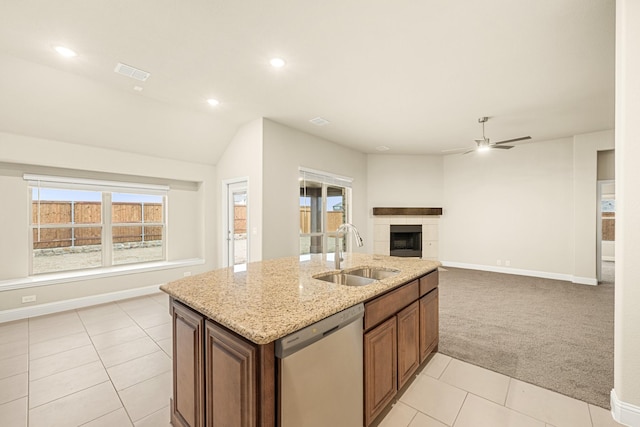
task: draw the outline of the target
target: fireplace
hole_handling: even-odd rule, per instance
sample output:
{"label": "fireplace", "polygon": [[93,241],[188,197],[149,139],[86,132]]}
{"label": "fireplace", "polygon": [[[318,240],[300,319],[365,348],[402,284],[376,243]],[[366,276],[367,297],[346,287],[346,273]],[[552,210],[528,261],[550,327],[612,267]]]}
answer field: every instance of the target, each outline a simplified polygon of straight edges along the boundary
{"label": "fireplace", "polygon": [[390,256],[409,257],[422,257],[422,225],[390,225]]}

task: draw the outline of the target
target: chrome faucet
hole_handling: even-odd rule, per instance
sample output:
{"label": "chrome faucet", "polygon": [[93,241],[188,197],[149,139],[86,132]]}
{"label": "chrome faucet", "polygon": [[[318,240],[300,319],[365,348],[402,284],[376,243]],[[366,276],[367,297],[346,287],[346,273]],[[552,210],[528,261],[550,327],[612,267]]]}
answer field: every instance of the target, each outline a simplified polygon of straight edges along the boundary
{"label": "chrome faucet", "polygon": [[340,249],[339,240],[340,234],[344,238],[348,233],[348,231],[352,231],[356,240],[358,247],[363,247],[364,243],[356,227],[349,223],[343,223],[337,228],[335,236],[335,269],[340,270],[341,266],[342,254]]}

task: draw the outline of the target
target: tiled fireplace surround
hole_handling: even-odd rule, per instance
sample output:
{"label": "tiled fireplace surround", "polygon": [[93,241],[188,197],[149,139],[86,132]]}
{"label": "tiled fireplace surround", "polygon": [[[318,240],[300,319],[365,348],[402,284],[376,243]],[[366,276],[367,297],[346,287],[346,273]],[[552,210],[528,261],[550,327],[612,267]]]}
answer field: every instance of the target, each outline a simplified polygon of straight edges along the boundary
{"label": "tiled fireplace surround", "polygon": [[438,248],[440,215],[374,215],[374,237],[373,248],[375,254],[390,255],[390,225],[422,225],[422,259],[431,260],[438,260],[439,256]]}

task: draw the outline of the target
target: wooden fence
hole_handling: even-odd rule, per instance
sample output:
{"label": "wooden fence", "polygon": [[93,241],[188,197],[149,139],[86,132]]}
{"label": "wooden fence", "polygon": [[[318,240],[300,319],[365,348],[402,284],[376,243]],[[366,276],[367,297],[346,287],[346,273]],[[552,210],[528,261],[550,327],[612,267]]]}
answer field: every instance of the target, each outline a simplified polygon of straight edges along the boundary
{"label": "wooden fence", "polygon": [[615,241],[615,212],[602,212],[602,241]]}
{"label": "wooden fence", "polygon": [[[34,249],[53,248],[101,244],[101,202],[40,201],[32,204],[32,224],[38,224],[38,217],[41,225],[60,224],[68,224],[69,227],[51,229],[47,228],[33,229],[33,235]],[[114,243],[143,242],[158,240],[162,239],[162,226],[147,226],[143,223],[153,223],[162,222],[162,203],[113,202],[112,207],[112,234]],[[96,223],[96,227],[74,227],[73,224],[91,225]],[[134,226],[118,226],[124,223],[141,223]]]}
{"label": "wooden fence", "polygon": [[234,205],[234,228],[235,234],[245,234],[247,231],[247,205]]}
{"label": "wooden fence", "polygon": [[[340,211],[328,211],[327,214],[327,226],[326,230],[329,232],[335,231],[344,222],[344,213]],[[310,207],[300,207],[300,233],[306,234],[311,232],[311,214]]]}
{"label": "wooden fence", "polygon": [[[236,234],[247,233],[247,228],[246,205],[236,205],[234,208],[234,227]],[[337,211],[327,212],[327,231],[335,231],[344,221],[343,212]],[[311,213],[309,207],[300,207],[300,227],[301,233],[310,233],[311,221]]]}

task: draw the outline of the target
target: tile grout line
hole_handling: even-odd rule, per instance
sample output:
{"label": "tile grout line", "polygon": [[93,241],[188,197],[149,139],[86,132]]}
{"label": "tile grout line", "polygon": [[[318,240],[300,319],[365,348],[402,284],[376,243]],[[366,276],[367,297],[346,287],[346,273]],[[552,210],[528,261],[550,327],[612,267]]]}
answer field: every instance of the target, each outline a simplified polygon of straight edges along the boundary
{"label": "tile grout line", "polygon": [[[506,405],[506,401],[508,398],[508,394],[511,388],[512,381],[521,381],[514,378],[510,377],[509,382],[509,386],[508,390],[507,397],[505,400],[505,404],[503,405],[502,406],[509,410],[527,417],[534,420],[538,421],[542,423],[546,426],[551,424],[548,423],[544,420],[542,420],[531,415],[523,412],[514,408],[512,408]],[[547,391],[553,392],[553,391],[537,386],[535,387],[537,387]],[[566,395],[561,395],[564,396]]]}
{"label": "tile grout line", "polygon": [[[60,371],[54,372],[36,379],[31,380],[31,369],[29,369],[29,382],[33,382],[42,380],[51,376],[63,373],[73,369],[87,365],[99,361],[97,360],[94,360],[78,364],[66,369]],[[85,345],[87,346],[77,347],[73,349],[67,350],[68,351],[76,350],[84,347],[88,347],[91,345]],[[48,356],[44,356],[46,357],[57,356],[65,352],[61,352]],[[39,360],[43,358],[41,358],[34,360]],[[99,359],[99,354],[98,357]]]}
{"label": "tile grout line", "polygon": [[100,382],[84,388],[77,390],[72,393],[62,396],[60,396],[56,398],[38,405],[32,408],[28,408],[29,411],[36,409],[51,403],[68,397],[83,391],[85,391],[91,388],[110,382],[110,380],[107,380]]}
{"label": "tile grout line", "polygon": [[587,408],[589,415],[590,420],[591,422],[591,426],[589,427],[594,427],[594,423],[593,416],[591,410],[591,405],[587,404]]}
{"label": "tile grout line", "polygon": [[505,397],[502,404],[503,407],[507,408],[507,406],[506,405],[510,390],[511,390],[511,377],[509,377],[508,385],[507,387],[507,391],[505,395]]}
{"label": "tile grout line", "polygon": [[[132,425],[136,425],[121,397],[120,392],[149,380],[160,376],[166,374],[166,371],[148,378],[143,381],[133,384],[121,390],[117,390],[107,367],[105,366],[103,361],[97,348],[95,348],[95,344],[91,335],[89,335],[91,342],[94,347],[94,349],[98,355],[108,377],[110,382],[116,393],[128,418]],[[166,353],[153,337],[148,334],[147,330],[143,327],[124,309],[116,302],[114,302],[135,324],[138,327],[144,332],[145,336],[151,340],[158,348],[158,350],[154,352],[134,358],[130,360],[108,367],[110,368],[127,363],[133,360],[136,360],[154,353],[161,352],[166,356]],[[158,411],[155,411],[150,414],[145,415],[145,417],[151,415]],[[163,305],[154,301],[157,305],[161,306]],[[159,325],[155,325],[150,327],[161,326]],[[128,341],[129,343],[136,340]],[[147,297],[146,299],[152,299]]]}
{"label": "tile grout line", "polygon": [[118,408],[114,410],[95,418],[77,426],[78,427],[86,426],[86,425],[95,421],[101,418],[111,414],[118,411],[119,410],[125,408]]}
{"label": "tile grout line", "polygon": [[[128,411],[123,402],[119,392],[116,389],[111,377],[100,355],[90,334],[86,331],[86,332],[89,337],[90,341],[94,348],[94,352],[95,350],[97,355],[98,353],[99,360],[109,380],[108,381],[115,392],[121,405],[125,412],[132,426],[134,425],[133,421]],[[82,318],[81,321],[86,330],[86,326]],[[108,414],[104,414],[99,417],[95,419],[98,419]]]}
{"label": "tile grout line", "polygon": [[454,427],[465,404],[470,393],[471,394],[473,393],[468,392],[465,390],[466,393],[463,401],[458,410],[453,422],[452,421],[451,427]]}

